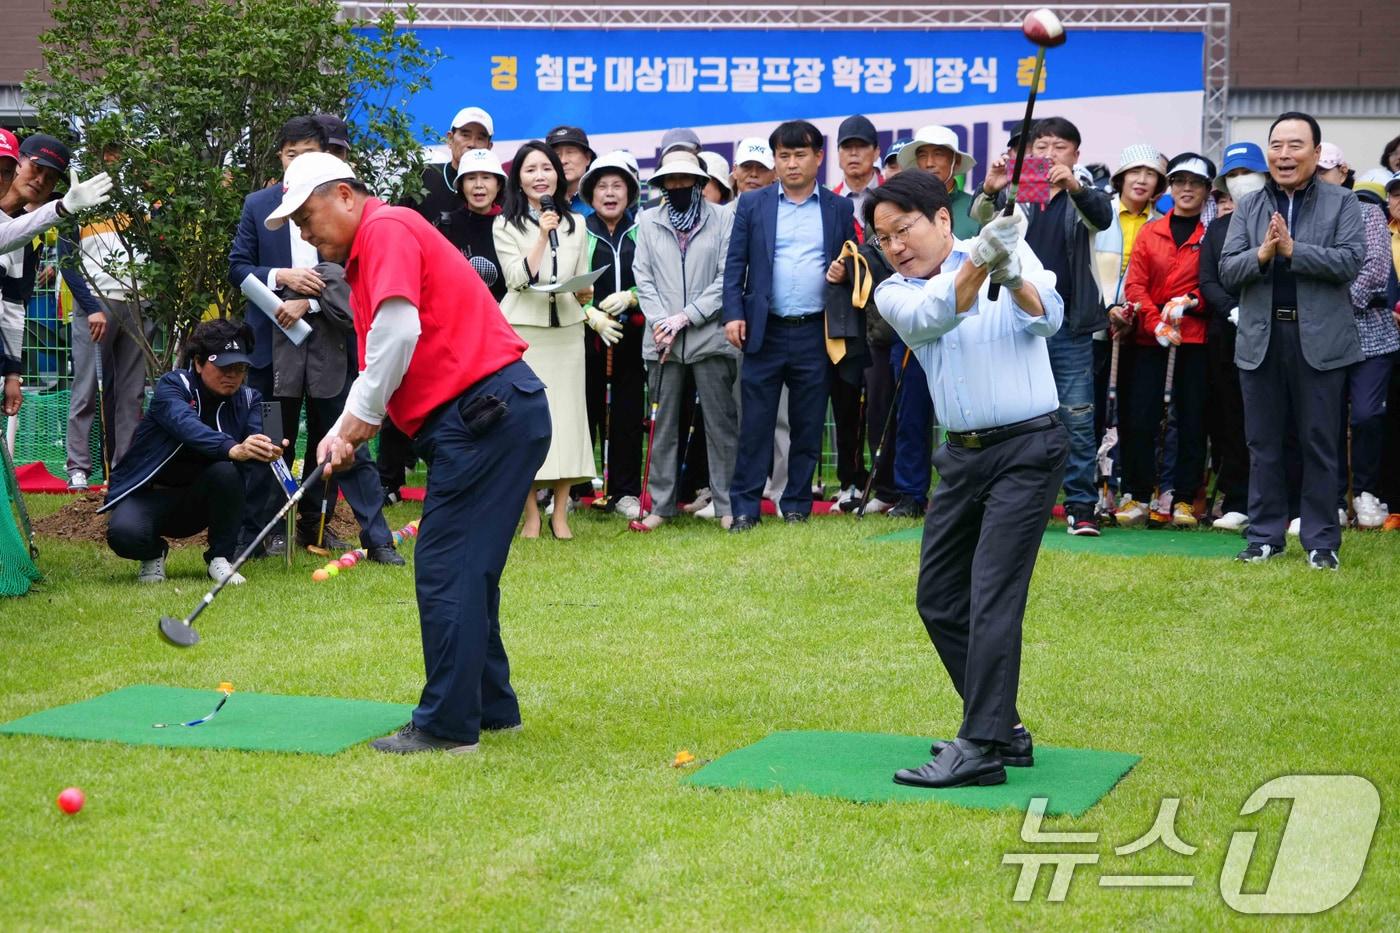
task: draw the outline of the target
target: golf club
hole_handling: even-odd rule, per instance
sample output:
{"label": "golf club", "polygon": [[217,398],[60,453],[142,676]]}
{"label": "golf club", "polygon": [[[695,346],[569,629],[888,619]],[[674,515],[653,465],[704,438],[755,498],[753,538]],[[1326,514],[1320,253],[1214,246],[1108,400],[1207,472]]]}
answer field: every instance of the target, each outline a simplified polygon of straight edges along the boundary
{"label": "golf club", "polygon": [[110,484],[110,459],[108,437],[108,426],[107,411],[105,402],[104,371],[102,360],[102,344],[96,341],[93,345],[96,380],[96,392],[100,431],[100,438],[99,447],[103,469],[103,481]]}
{"label": "golf club", "polygon": [[1112,451],[1118,443],[1118,396],[1117,387],[1120,353],[1120,338],[1115,334],[1111,338],[1110,370],[1107,391],[1104,422],[1105,426],[1104,435],[1098,451],[1098,464],[1101,480],[1101,501],[1102,505],[1101,522],[1113,526],[1117,524],[1116,516],[1110,490],[1113,471]]}
{"label": "golf club", "polygon": [[661,357],[657,368],[656,391],[652,393],[651,406],[651,421],[648,434],[647,450],[644,467],[640,500],[642,507],[638,518],[629,521],[627,529],[634,532],[647,533],[652,531],[643,521],[647,515],[646,507],[648,500],[649,474],[652,458],[659,400],[659,391],[662,378],[662,369],[669,355],[669,346]]}
{"label": "golf club", "polygon": [[883,460],[884,451],[895,416],[900,392],[912,349],[906,346],[899,373],[896,379],[889,409],[880,436],[872,463],[872,467],[863,491],[861,501],[856,511],[856,519],[862,519],[878,471]]}
{"label": "golf club", "polygon": [[306,550],[317,556],[329,556],[330,552],[324,545],[324,540],[328,509],[328,504],[332,499],[331,476],[326,476],[324,481],[323,496],[320,513],[317,540],[315,545],[307,545]]}
{"label": "golf club", "polygon": [[591,508],[605,512],[611,504],[609,487],[610,471],[610,434],[612,399],[613,359],[613,346],[608,344],[605,351],[605,398],[603,434],[602,440],[603,482],[601,493],[591,504]]}
{"label": "golf club", "polygon": [[[1057,16],[1049,10],[1043,8],[1027,14],[1022,23],[1022,32],[1037,48],[1033,75],[1031,80],[1025,113],[1019,131],[1016,158],[1011,179],[1006,194],[1006,203],[1002,216],[1010,216],[1016,208],[1016,197],[1032,126],[1033,112],[1042,74],[1046,48],[1062,45],[1066,37],[1063,26]],[[998,301],[1001,283],[991,281],[988,291],[989,300]]]}
{"label": "golf club", "polygon": [[294,492],[278,512],[262,529],[236,559],[227,576],[212,588],[183,620],[163,615],[158,622],[158,631],[161,638],[173,646],[184,648],[198,644],[200,638],[192,623],[237,573],[253,552],[302,498],[310,485],[319,480],[324,472],[326,464],[321,462]]}
{"label": "golf club", "polygon": [[[1155,481],[1153,498],[1158,501],[1160,507],[1162,463],[1164,459],[1171,414],[1171,404],[1173,389],[1177,345],[1172,344],[1168,349],[1163,397],[1163,413],[1158,441],[1154,474]],[[1161,527],[1171,524],[1170,517],[1165,522],[1158,519],[1157,512],[1149,510],[1148,527]]]}

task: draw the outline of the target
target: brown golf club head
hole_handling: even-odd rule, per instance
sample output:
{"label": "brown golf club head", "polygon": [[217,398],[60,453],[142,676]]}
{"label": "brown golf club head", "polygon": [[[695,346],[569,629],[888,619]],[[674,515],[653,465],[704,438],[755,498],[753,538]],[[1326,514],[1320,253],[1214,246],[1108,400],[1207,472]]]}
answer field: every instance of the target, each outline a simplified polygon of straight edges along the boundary
{"label": "brown golf club head", "polygon": [[320,557],[327,557],[331,555],[331,551],[325,548],[314,545],[306,545],[307,552]]}
{"label": "brown golf club head", "polygon": [[199,642],[200,638],[196,630],[182,620],[167,616],[162,616],[159,621],[158,628],[160,636],[164,641],[173,646],[183,648],[191,647]]}

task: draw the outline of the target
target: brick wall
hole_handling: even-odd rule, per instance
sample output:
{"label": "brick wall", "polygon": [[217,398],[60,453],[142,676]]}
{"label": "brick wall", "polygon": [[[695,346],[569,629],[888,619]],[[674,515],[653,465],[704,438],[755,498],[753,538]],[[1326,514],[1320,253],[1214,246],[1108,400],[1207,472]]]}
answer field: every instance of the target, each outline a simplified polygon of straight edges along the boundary
{"label": "brick wall", "polygon": [[[1391,0],[1234,0],[1231,21],[1231,86],[1243,88],[1355,89],[1366,88],[1393,88],[1400,84],[1400,2]],[[3,26],[0,30],[0,84],[18,84],[26,70],[41,65],[36,36],[48,26],[47,8],[52,0],[4,0]],[[807,0],[813,6],[845,5],[846,0]],[[763,5],[768,0],[720,0],[725,4]],[[639,0],[653,5],[669,4],[675,0]],[[688,0],[693,5],[717,5],[703,0]],[[948,5],[945,0],[920,0]]]}

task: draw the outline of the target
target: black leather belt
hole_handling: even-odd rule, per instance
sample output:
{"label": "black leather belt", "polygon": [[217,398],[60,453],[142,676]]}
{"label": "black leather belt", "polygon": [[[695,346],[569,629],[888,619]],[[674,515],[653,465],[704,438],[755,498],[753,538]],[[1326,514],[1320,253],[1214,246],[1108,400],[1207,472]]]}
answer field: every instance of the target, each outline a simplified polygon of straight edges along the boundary
{"label": "black leather belt", "polygon": [[769,319],[769,325],[796,326],[821,319],[824,314],[823,310],[799,316],[781,316],[770,312]]}
{"label": "black leather belt", "polygon": [[1296,308],[1274,308],[1273,315],[1276,320],[1296,322],[1298,319],[1298,313]]}
{"label": "black leather belt", "polygon": [[1021,435],[1054,427],[1061,423],[1058,412],[1052,412],[1044,415],[1007,425],[983,430],[960,433],[949,431],[945,434],[948,445],[972,449],[979,449],[991,446]]}

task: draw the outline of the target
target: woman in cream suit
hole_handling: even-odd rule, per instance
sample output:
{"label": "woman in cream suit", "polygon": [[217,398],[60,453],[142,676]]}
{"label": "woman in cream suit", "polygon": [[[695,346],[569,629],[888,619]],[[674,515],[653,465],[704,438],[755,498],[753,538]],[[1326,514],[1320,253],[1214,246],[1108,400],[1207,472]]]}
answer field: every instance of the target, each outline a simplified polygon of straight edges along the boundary
{"label": "woman in cream suit", "polygon": [[[534,141],[522,145],[515,155],[507,181],[504,207],[494,226],[496,249],[508,290],[500,308],[519,335],[529,344],[524,358],[545,384],[553,430],[550,449],[526,503],[522,537],[539,537],[541,519],[533,489],[547,486],[553,489],[555,507],[551,519],[551,530],[556,539],[572,538],[567,519],[568,491],[574,483],[591,480],[596,470],[587,422],[583,328],[585,322],[610,344],[620,336],[622,326],[602,312],[582,305],[591,298],[591,288],[577,294],[538,292],[530,286],[561,282],[589,271],[586,225],[570,212],[563,169],[555,153],[542,142]],[[557,234],[557,249],[550,244],[550,232]]]}

